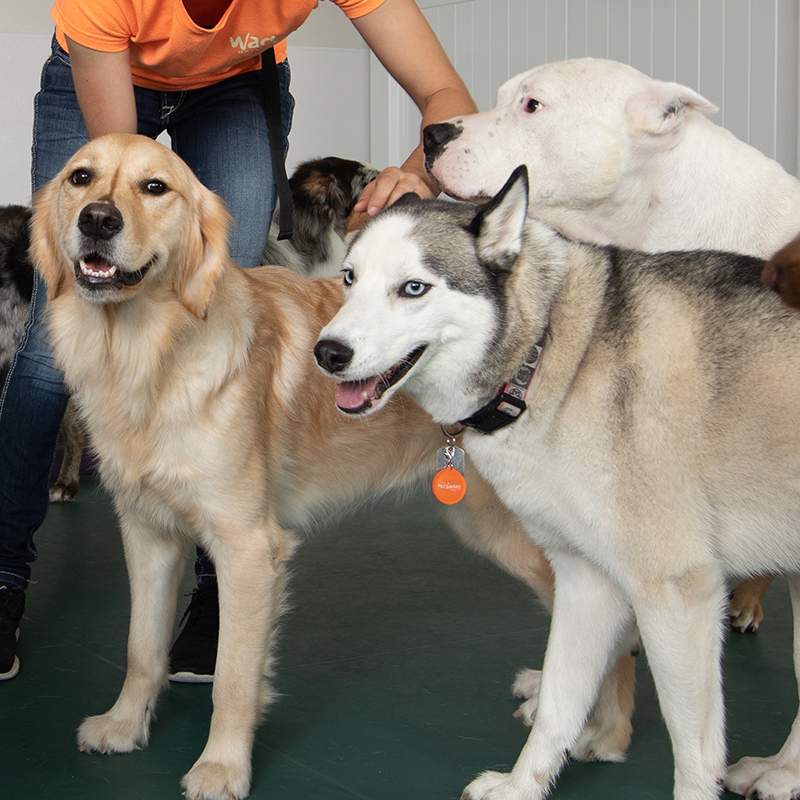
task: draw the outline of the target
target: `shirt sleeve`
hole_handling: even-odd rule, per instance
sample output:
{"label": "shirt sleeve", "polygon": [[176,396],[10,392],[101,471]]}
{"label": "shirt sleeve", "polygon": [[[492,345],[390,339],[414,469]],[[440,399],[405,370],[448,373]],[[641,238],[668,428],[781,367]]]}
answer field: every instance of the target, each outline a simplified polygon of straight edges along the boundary
{"label": "shirt sleeve", "polygon": [[51,15],[58,29],[75,42],[91,49],[103,52],[120,52],[126,49],[136,33],[136,23],[132,8],[115,0],[56,0]]}
{"label": "shirt sleeve", "polygon": [[365,15],[382,5],[385,0],[332,0],[336,5],[342,9],[348,18],[355,19]]}

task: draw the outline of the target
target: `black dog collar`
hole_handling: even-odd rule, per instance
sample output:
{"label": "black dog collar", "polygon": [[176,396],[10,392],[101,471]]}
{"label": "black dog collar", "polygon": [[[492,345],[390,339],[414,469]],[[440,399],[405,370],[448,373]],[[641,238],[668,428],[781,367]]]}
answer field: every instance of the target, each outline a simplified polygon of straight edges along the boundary
{"label": "black dog collar", "polygon": [[489,434],[514,422],[528,409],[525,400],[541,356],[547,329],[538,342],[534,345],[523,364],[509,382],[503,386],[496,396],[467,419],[461,420],[460,424],[485,434]]}

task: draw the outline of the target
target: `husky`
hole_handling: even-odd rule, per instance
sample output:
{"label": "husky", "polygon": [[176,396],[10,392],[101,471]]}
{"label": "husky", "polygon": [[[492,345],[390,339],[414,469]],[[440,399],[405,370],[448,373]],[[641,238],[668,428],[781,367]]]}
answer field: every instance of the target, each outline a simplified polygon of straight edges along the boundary
{"label": "husky", "polygon": [[466,428],[462,444],[476,466],[548,556],[555,574],[555,600],[537,711],[527,743],[511,773],[485,772],[465,789],[466,800],[537,800],[546,796],[582,728],[609,665],[641,635],[673,745],[676,800],[712,800],[723,785],[737,795],[790,798],[800,785],[800,722],[777,757],[744,759],[727,770],[720,657],[728,575],[780,573],[788,575],[795,618],[800,617],[800,491],[800,415],[791,413],[800,401],[800,317],[760,280],[763,262],[751,256],[702,251],[649,254],[571,242],[528,215],[527,169],[519,167],[498,195],[482,206],[404,197],[355,236],[344,265],[344,306],[319,335],[314,354],[324,374],[337,379],[336,404],[349,417],[378,413],[401,387],[442,425]]}

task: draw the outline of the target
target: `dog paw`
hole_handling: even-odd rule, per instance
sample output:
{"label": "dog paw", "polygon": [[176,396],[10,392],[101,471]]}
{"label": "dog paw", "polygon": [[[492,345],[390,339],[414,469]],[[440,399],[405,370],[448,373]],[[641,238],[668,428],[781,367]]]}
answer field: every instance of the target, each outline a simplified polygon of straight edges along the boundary
{"label": "dog paw", "polygon": [[743,796],[751,800],[797,800],[800,796],[800,769],[794,764],[781,763],[776,755],[766,758],[746,757],[730,767],[723,787],[730,793]]}
{"label": "dog paw", "polygon": [[49,499],[51,503],[67,502],[74,501],[79,489],[79,484],[65,484],[58,481],[51,486],[49,493]]}
{"label": "dog paw", "polygon": [[461,796],[461,800],[538,800],[545,797],[547,793],[548,781],[537,777],[536,781],[521,787],[511,773],[507,774],[489,771],[482,774],[468,785]]}
{"label": "dog paw", "polygon": [[250,787],[250,769],[234,765],[208,761],[204,762],[198,761],[182,781],[185,797],[189,800],[241,800],[248,796]]}
{"label": "dog paw", "polygon": [[512,695],[525,700],[514,713],[514,717],[518,718],[528,727],[532,726],[538,705],[541,676],[541,670],[524,669],[518,673],[512,686]]}
{"label": "dog paw", "polygon": [[79,728],[77,737],[79,749],[83,752],[96,752],[105,754],[130,752],[146,746],[149,738],[149,725],[147,719],[133,718],[121,718],[110,713],[86,718]]}
{"label": "dog paw", "polygon": [[728,614],[732,628],[741,633],[747,632],[756,633],[764,617],[761,602],[768,587],[772,580],[772,576],[760,576],[753,578],[745,579],[737,585],[731,593],[729,600]]}

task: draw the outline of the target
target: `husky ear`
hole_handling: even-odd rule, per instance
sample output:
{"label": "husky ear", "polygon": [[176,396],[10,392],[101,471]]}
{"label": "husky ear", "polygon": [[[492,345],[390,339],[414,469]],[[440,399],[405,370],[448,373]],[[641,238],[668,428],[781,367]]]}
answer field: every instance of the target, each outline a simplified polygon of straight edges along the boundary
{"label": "husky ear", "polygon": [[684,118],[687,108],[705,114],[712,114],[718,111],[717,107],[692,90],[677,83],[670,83],[652,80],[647,87],[630,98],[626,104],[626,112],[631,132],[658,135],[668,133],[678,127]]}
{"label": "husky ear", "polygon": [[64,292],[71,266],[66,263],[58,245],[57,232],[58,199],[61,182],[60,175],[39,190],[32,201],[34,209],[30,231],[30,257],[47,285],[47,298],[50,302]]}
{"label": "husky ear", "polygon": [[184,260],[178,294],[181,303],[197,318],[205,319],[217,282],[230,258],[228,247],[228,231],[231,221],[230,215],[219,197],[198,183],[188,244],[185,248]]}
{"label": "husky ear", "polygon": [[529,191],[527,166],[523,165],[516,168],[505,185],[495,197],[480,208],[468,229],[476,236],[479,257],[487,264],[504,271],[510,270],[522,249],[524,228],[527,215]]}

